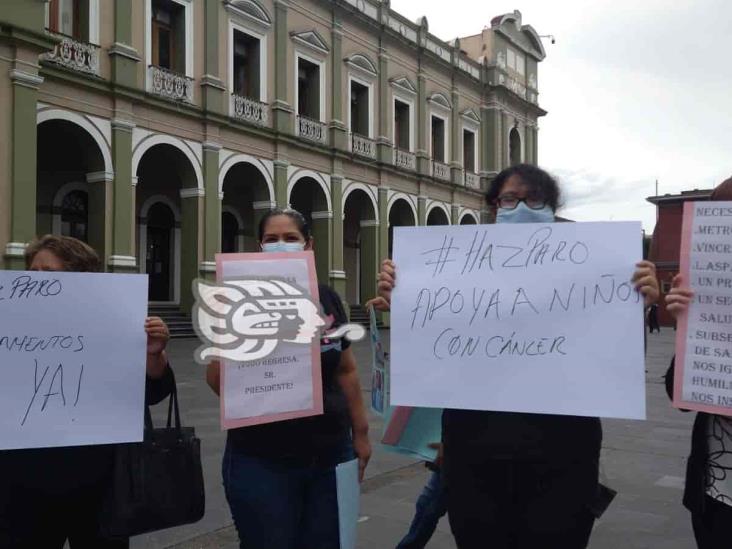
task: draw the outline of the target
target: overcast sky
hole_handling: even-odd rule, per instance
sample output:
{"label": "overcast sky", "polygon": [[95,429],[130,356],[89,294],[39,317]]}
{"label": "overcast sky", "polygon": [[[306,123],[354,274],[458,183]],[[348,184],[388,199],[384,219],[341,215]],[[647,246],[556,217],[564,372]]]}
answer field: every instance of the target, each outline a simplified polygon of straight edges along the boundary
{"label": "overcast sky", "polygon": [[531,24],[539,34],[554,34],[557,44],[545,41],[547,57],[539,69],[539,103],[549,114],[540,120],[539,164],[559,177],[565,196],[564,216],[578,220],[641,220],[648,231],[655,225],[655,208],[644,200],[654,194],[656,178],[661,194],[696,188],[710,188],[732,175],[732,2],[721,0],[474,0],[436,0],[392,0],[392,8],[413,20],[426,14],[431,32],[443,40],[475,34],[496,15],[521,10],[524,24]]}

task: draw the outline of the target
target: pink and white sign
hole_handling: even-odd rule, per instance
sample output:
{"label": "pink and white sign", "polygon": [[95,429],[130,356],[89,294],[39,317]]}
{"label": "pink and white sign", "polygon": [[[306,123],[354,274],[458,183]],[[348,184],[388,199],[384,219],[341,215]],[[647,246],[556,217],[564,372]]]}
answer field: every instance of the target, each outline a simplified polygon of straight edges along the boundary
{"label": "pink and white sign", "polygon": [[[248,352],[261,348],[267,351],[261,358],[245,361],[223,360],[221,372],[221,428],[230,429],[323,414],[323,404],[319,332],[323,322],[313,307],[320,307],[313,252],[308,251],[290,253],[249,253],[217,255],[217,282],[222,283],[231,282],[244,290],[246,303],[241,304],[236,321],[240,327],[250,319],[248,333],[242,341],[233,344]],[[302,343],[310,338],[310,344]]]}
{"label": "pink and white sign", "polygon": [[692,302],[686,313],[679,319],[676,342],[676,365],[674,395],[674,407],[701,411],[721,415],[732,416],[732,202],[686,202],[684,208],[680,262],[680,269],[685,285],[689,285],[695,294]]}

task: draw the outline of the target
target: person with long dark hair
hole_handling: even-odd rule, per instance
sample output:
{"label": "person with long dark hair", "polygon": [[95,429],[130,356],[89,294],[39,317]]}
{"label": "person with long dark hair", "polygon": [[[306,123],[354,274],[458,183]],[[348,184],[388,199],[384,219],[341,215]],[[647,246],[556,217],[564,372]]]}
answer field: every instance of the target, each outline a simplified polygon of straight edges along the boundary
{"label": "person with long dark hair", "polygon": [[[222,469],[225,492],[243,549],[340,549],[335,469],[338,464],[358,457],[360,479],[370,458],[371,449],[368,437],[368,426],[354,354],[347,339],[328,339],[326,334],[320,341],[324,410],[322,415],[228,430]],[[314,242],[308,224],[300,213],[291,209],[275,209],[264,215],[259,226],[259,242],[263,252],[293,252],[313,249]],[[327,285],[318,285],[323,316],[333,316],[332,330],[348,322],[339,295]],[[220,390],[220,363],[214,362],[207,368],[207,382],[218,395]]]}
{"label": "person with long dark hair", "polygon": [[[445,410],[443,416],[443,477],[447,494],[448,518],[459,549],[531,549],[544,548],[583,549],[587,546],[596,516],[603,507],[604,491],[598,480],[602,430],[599,418],[506,412],[459,410]],[[552,176],[536,166],[524,164],[504,169],[491,183],[486,195],[487,204],[497,223],[552,223],[560,203],[560,188]],[[646,305],[654,303],[659,296],[654,264],[643,260],[638,264],[632,280],[636,288],[644,297]],[[396,278],[396,265],[387,259],[383,265],[379,277],[379,300],[373,304],[382,310],[388,308]]]}

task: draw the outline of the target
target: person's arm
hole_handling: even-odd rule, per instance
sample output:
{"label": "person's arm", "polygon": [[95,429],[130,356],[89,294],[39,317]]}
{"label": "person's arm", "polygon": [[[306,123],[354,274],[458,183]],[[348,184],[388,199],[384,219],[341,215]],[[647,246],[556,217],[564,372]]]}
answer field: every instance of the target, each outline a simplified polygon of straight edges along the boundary
{"label": "person's arm", "polygon": [[378,283],[377,288],[378,292],[378,296],[373,304],[376,309],[383,311],[390,311],[391,295],[395,285],[396,275],[396,266],[393,261],[387,259],[382,262],[382,266],[378,278]]}
{"label": "person's arm", "polygon": [[216,395],[220,395],[220,361],[212,361],[207,365],[206,376],[206,381],[209,386]]}
{"label": "person's arm", "polygon": [[164,321],[158,317],[148,317],[145,322],[145,329],[147,336],[147,347],[146,374],[149,379],[159,379],[163,377],[168,366],[168,361],[167,354],[165,350],[170,336],[168,328]]}
{"label": "person's arm", "polygon": [[359,461],[359,481],[363,480],[364,472],[371,455],[371,448],[368,436],[369,427],[362,395],[355,357],[350,347],[342,351],[337,373],[338,382],[347,400],[353,435],[354,449]]}

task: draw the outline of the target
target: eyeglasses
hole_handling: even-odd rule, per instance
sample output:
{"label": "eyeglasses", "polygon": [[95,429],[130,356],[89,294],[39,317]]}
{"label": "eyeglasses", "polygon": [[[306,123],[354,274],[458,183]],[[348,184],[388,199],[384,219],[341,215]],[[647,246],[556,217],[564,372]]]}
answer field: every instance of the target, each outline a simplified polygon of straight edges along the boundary
{"label": "eyeglasses", "polygon": [[521,198],[511,195],[507,195],[503,196],[499,196],[496,202],[499,208],[507,210],[512,210],[516,208],[520,202],[523,202],[531,209],[537,210],[542,209],[546,206],[546,200],[541,197],[531,197]]}

